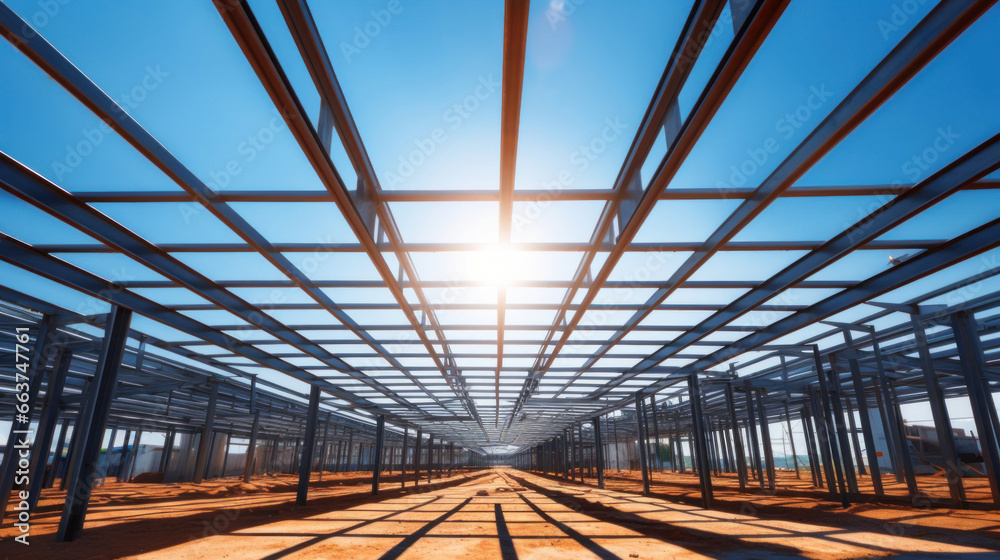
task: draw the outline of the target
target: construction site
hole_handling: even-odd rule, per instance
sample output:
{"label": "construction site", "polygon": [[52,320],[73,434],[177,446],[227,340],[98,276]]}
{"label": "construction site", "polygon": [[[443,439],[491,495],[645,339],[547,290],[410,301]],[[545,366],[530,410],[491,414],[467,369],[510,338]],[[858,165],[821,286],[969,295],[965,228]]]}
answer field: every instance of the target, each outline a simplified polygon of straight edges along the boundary
{"label": "construction site", "polygon": [[718,0],[413,2],[409,0],[185,0],[154,2],[0,0],[0,436],[0,556],[12,559],[566,559],[1000,559],[1000,9],[993,0]]}

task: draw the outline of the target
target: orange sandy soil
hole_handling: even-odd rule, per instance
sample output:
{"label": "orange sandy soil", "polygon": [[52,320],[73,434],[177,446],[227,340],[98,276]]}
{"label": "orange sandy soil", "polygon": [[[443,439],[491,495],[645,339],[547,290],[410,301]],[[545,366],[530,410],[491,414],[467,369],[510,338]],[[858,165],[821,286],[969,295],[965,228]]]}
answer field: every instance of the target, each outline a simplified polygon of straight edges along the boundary
{"label": "orange sandy soil", "polygon": [[[0,530],[0,557],[32,559],[118,558],[161,559],[217,558],[236,559],[511,559],[606,560],[694,558],[779,560],[786,558],[846,559],[875,557],[997,560],[1000,556],[1000,513],[983,510],[922,509],[895,503],[860,503],[847,508],[812,496],[793,496],[799,489],[782,490],[775,496],[737,494],[734,479],[716,478],[717,508],[710,511],[697,507],[697,477],[656,472],[653,496],[639,496],[635,473],[609,471],[607,490],[551,477],[504,468],[459,474],[401,492],[397,476],[387,476],[380,496],[372,496],[366,473],[324,474],[322,483],[314,477],[308,506],[294,507],[296,476],[263,477],[248,485],[236,479],[215,480],[199,484],[108,484],[94,492],[84,534],[73,543],[52,542],[63,496],[47,490],[38,512],[33,516],[30,548],[11,542],[17,531],[7,525]],[[793,473],[782,473],[778,485],[797,483]],[[803,493],[811,489],[805,478]]]}

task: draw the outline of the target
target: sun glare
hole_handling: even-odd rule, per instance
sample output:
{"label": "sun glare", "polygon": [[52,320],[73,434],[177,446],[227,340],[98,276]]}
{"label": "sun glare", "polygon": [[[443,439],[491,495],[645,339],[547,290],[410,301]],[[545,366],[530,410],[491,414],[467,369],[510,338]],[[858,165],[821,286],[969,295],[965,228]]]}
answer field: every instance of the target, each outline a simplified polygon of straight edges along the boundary
{"label": "sun glare", "polygon": [[471,275],[479,281],[491,285],[499,287],[505,287],[512,281],[515,256],[515,252],[509,245],[501,244],[487,245],[476,251],[471,263],[472,268]]}

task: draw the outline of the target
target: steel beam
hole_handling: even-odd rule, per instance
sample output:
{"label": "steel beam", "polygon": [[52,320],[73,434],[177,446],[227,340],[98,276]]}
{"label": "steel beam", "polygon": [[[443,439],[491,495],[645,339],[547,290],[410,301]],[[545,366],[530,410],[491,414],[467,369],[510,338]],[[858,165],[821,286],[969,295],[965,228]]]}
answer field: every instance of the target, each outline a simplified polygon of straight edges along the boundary
{"label": "steel beam", "polygon": [[67,475],[67,492],[63,510],[55,540],[59,542],[71,541],[78,537],[83,528],[85,517],[98,468],[98,459],[118,373],[125,351],[132,311],[115,305],[109,313],[100,355],[87,398],[78,416],[76,428],[79,447],[74,454]]}
{"label": "steel beam", "polygon": [[1000,422],[989,383],[985,375],[985,360],[977,328],[975,315],[968,311],[960,311],[951,315],[950,319],[959,353],[978,434],[986,473],[994,503],[1000,505]]}
{"label": "steel beam", "polygon": [[646,429],[645,414],[642,395],[639,392],[635,397],[636,416],[637,426],[637,442],[640,466],[643,488],[642,492],[644,496],[650,494],[650,480],[648,468],[648,448],[645,441],[646,437],[645,431]]}
{"label": "steel beam", "polygon": [[219,381],[210,380],[209,397],[205,419],[202,429],[197,450],[193,481],[196,485],[202,482],[210,459],[210,449],[214,431],[215,418],[219,389]]}
{"label": "steel beam", "polygon": [[696,458],[698,462],[698,470],[702,501],[702,506],[706,509],[711,509],[713,502],[713,491],[705,431],[704,419],[699,384],[696,374],[688,377],[688,385],[691,406],[693,435],[692,440],[692,447],[697,449]]}
{"label": "steel beam", "polygon": [[377,416],[374,450],[374,458],[372,484],[372,495],[378,495],[380,477],[383,465],[383,457],[385,422],[384,416]]}

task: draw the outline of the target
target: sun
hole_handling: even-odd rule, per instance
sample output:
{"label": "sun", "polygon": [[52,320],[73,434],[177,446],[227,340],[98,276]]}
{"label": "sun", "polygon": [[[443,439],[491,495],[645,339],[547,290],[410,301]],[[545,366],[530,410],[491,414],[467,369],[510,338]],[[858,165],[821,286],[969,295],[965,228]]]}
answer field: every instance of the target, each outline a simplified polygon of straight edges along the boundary
{"label": "sun", "polygon": [[476,251],[470,263],[472,276],[482,283],[498,287],[505,287],[509,285],[514,275],[515,252],[508,244],[494,244],[485,246]]}

